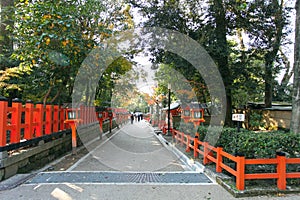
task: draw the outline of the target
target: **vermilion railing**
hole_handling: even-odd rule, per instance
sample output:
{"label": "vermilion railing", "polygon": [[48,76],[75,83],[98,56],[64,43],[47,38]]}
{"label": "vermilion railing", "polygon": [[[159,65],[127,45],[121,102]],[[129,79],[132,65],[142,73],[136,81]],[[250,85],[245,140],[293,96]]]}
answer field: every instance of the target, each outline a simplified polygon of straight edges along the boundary
{"label": "vermilion railing", "polygon": [[[200,153],[203,157],[203,164],[205,165],[211,162],[216,163],[216,172],[221,173],[223,169],[231,174],[236,177],[236,188],[239,190],[245,190],[245,180],[262,179],[277,179],[277,188],[281,190],[286,190],[286,179],[293,179],[300,178],[300,172],[287,172],[286,164],[291,164],[300,165],[300,158],[287,158],[283,155],[277,155],[276,158],[251,159],[247,159],[243,156],[234,156],[230,154],[225,152],[222,147],[214,147],[210,145],[206,142],[199,141],[197,137],[193,138],[190,136],[178,131],[173,130],[173,136],[177,142],[181,142],[179,143],[186,146],[186,151],[194,150],[194,157],[197,158]],[[276,172],[272,173],[252,173],[250,174],[245,172],[246,165],[276,165]],[[227,165],[223,162],[223,158],[226,158],[236,163],[235,169]],[[198,146],[202,146],[201,150]]]}
{"label": "vermilion railing", "polygon": [[[58,105],[47,105],[45,106],[41,103],[34,104],[33,102],[29,101],[23,105],[21,101],[17,99],[13,100],[11,107],[8,105],[8,101],[4,98],[0,98],[0,147],[4,147],[8,145],[13,144],[19,143],[23,140],[27,141],[64,130],[68,129],[70,128],[68,124],[64,123],[66,119],[66,111],[68,109]],[[95,107],[80,106],[80,118],[82,119],[79,125],[83,125],[92,123],[97,121],[95,111]]]}
{"label": "vermilion railing", "polygon": [[[8,107],[8,102],[6,98],[0,97],[0,148],[12,144],[20,143],[23,139],[27,141],[64,130],[69,129],[70,125],[65,123],[67,116],[67,110],[70,109],[74,110],[74,108],[67,108],[57,105],[47,105],[45,106],[41,103],[34,104],[33,102],[27,101],[24,106],[21,101],[18,99],[13,100],[12,105]],[[89,106],[81,105],[78,110],[80,120],[78,123],[79,126],[86,125],[98,122],[98,114],[95,110],[95,106]],[[110,118],[106,112],[104,112],[103,120],[115,120],[117,124],[121,124],[127,121],[129,115],[126,109],[120,108],[114,108],[113,117]]]}
{"label": "vermilion railing", "polygon": [[[64,109],[57,105],[48,105],[38,104],[34,105],[33,103],[29,101],[24,105],[18,100],[14,100],[11,107],[8,106],[8,102],[4,99],[0,99],[0,148],[9,144],[19,143],[22,139],[29,140],[56,132],[66,129],[68,127],[64,124],[65,116],[65,109]],[[21,134],[23,131],[23,137]],[[10,134],[7,133],[10,132]]]}

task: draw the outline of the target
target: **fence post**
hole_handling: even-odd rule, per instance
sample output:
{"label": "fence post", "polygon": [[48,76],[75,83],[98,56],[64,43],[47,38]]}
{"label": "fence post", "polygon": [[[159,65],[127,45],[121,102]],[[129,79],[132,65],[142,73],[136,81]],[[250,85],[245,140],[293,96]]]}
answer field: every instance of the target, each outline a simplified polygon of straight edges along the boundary
{"label": "fence post", "polygon": [[217,157],[216,168],[216,172],[221,173],[222,171],[222,166],[221,168],[222,160],[223,157],[222,156],[223,147],[217,147],[216,154],[217,152]]}
{"label": "fence post", "polygon": [[245,188],[245,157],[243,156],[239,156],[238,154],[237,158],[236,167],[237,165],[236,170],[236,186],[238,190],[244,190]]}
{"label": "fence post", "polygon": [[282,190],[286,190],[286,159],[285,154],[281,152],[277,152],[276,155],[277,153],[277,175],[278,173],[277,185],[278,189]]}
{"label": "fence post", "polygon": [[7,112],[8,102],[6,98],[1,96],[0,97],[0,145],[1,147],[6,146],[7,138],[6,139],[7,117]]}
{"label": "fence post", "polygon": [[26,125],[24,134],[24,138],[27,140],[29,140],[33,138],[33,119],[34,105],[32,101],[31,100],[27,100],[29,101],[26,101],[25,108],[25,123]]}
{"label": "fence post", "polygon": [[[190,152],[190,146],[189,148],[190,141],[190,137],[191,136],[187,135],[187,139],[186,148],[186,152]],[[181,139],[183,145],[184,138],[184,134],[182,138],[181,137],[182,141]]]}
{"label": "fence post", "polygon": [[52,106],[51,104],[47,104],[46,107],[46,115],[45,134],[51,134],[52,132]]}
{"label": "fence post", "polygon": [[36,132],[35,137],[39,137],[43,136],[44,118],[44,107],[43,103],[37,103],[36,106],[36,112],[34,116],[34,120],[36,124]]}
{"label": "fence post", "polygon": [[208,147],[207,149],[208,142],[203,142],[203,148],[204,146],[203,155],[204,153],[203,158],[203,163],[204,165],[208,164],[208,158],[207,160],[208,151]]}
{"label": "fence post", "polygon": [[13,99],[12,108],[13,108],[11,122],[13,126],[11,130],[10,141],[10,143],[19,143],[21,138],[21,124],[22,108],[22,104],[21,100],[16,98],[17,99]]}
{"label": "fence post", "polygon": [[196,135],[194,139],[194,158],[197,158],[198,156],[198,151],[197,151],[199,143],[198,145],[198,136]]}
{"label": "fence post", "polygon": [[59,123],[58,119],[59,121],[59,107],[58,105],[54,105],[53,112],[53,132],[58,132],[59,128],[58,127]]}
{"label": "fence post", "polygon": [[61,106],[59,106],[59,130],[63,130],[65,129],[65,125],[68,125],[64,123],[64,122],[66,118],[65,110],[67,110]]}
{"label": "fence post", "polygon": [[85,125],[86,123],[87,118],[86,117],[86,107],[84,105],[80,105],[79,108],[79,112],[78,110],[81,119],[83,120],[78,124],[82,125]]}

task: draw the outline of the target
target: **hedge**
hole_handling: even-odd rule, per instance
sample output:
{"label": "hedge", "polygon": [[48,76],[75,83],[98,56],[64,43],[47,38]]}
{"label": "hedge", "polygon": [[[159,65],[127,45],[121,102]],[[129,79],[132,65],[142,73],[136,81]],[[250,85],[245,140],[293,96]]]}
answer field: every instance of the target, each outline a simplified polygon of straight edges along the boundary
{"label": "hedge", "polygon": [[241,129],[241,132],[237,132],[237,129],[233,128],[223,128],[220,135],[214,133],[212,128],[209,134],[206,126],[201,126],[198,128],[198,132],[200,135],[200,141],[207,141],[211,143],[212,139],[216,145],[213,146],[222,146],[225,151],[233,155],[237,153],[241,153],[247,158],[272,158],[276,157],[276,152],[285,152],[287,157],[300,157],[300,134],[296,134],[288,132],[278,131],[261,132],[257,132]]}

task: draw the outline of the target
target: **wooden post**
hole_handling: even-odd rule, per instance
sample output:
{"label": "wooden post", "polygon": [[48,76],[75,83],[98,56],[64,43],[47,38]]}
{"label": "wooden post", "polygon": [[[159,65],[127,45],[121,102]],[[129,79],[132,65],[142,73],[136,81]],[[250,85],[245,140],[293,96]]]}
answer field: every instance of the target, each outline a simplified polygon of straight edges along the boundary
{"label": "wooden post", "polygon": [[22,104],[21,100],[17,99],[14,99],[12,104],[12,108],[13,108],[11,121],[12,125],[13,126],[11,130],[10,141],[11,144],[15,143],[19,143],[21,138],[21,124],[22,108]]}
{"label": "wooden post", "polygon": [[216,172],[221,173],[222,171],[222,166],[221,168],[222,160],[222,154],[223,148],[221,147],[217,147],[217,151],[216,149],[217,155],[216,170]]}
{"label": "wooden post", "polygon": [[237,174],[236,175],[236,186],[238,190],[244,190],[245,188],[245,157],[243,156],[237,156],[236,170]]}
{"label": "wooden post", "polygon": [[194,139],[194,158],[198,158],[198,151],[197,151],[199,143],[198,145],[198,136],[196,135]]}
{"label": "wooden post", "polygon": [[76,128],[76,122],[74,122],[69,125],[71,125],[72,135],[72,153],[75,154],[76,154],[77,143]]}
{"label": "wooden post", "polygon": [[27,102],[26,100],[25,109],[25,121],[26,127],[25,125],[24,139],[29,140],[33,138],[33,117],[34,109],[34,105],[32,101],[28,100]]}
{"label": "wooden post", "polygon": [[82,123],[80,124],[84,124],[82,125],[86,124],[86,115],[85,110],[86,112],[86,107],[82,105],[81,104],[79,112],[80,114],[80,118],[82,119]]}
{"label": "wooden post", "polygon": [[203,155],[204,153],[203,158],[203,163],[204,165],[208,164],[208,158],[207,160],[208,151],[208,147],[207,149],[208,142],[203,142],[203,148],[204,146]]}
{"label": "wooden post", "polygon": [[46,104],[46,115],[45,134],[51,134],[52,132],[52,105],[48,104],[47,106]]}
{"label": "wooden post", "polygon": [[277,186],[279,190],[286,190],[286,158],[284,153],[279,152],[278,154],[277,152],[277,174],[278,172]]}
{"label": "wooden post", "polygon": [[66,110],[64,107],[63,109],[61,105],[59,108],[59,130],[63,130],[65,129],[65,125],[64,121],[66,120],[66,113],[65,115]]}
{"label": "wooden post", "polygon": [[58,129],[59,123],[59,107],[58,105],[54,105],[53,110],[53,132],[58,132],[59,128]]}
{"label": "wooden post", "polygon": [[101,118],[100,120],[99,118],[100,132],[100,140],[102,140],[103,130],[103,118]]}
{"label": "wooden post", "polygon": [[[191,136],[187,135],[187,139],[186,148],[186,152],[190,152],[190,146],[189,148],[190,141],[190,137]],[[182,138],[181,136],[181,144],[183,144],[184,139],[184,135]]]}
{"label": "wooden post", "polygon": [[0,96],[0,147],[6,146],[7,140],[6,136],[7,120],[7,111],[8,103],[6,98]]}
{"label": "wooden post", "polygon": [[180,132],[180,143],[182,147],[184,143],[184,133]]}
{"label": "wooden post", "polygon": [[109,125],[110,123],[109,129],[109,133],[113,132],[112,131],[112,127],[113,123],[112,117],[109,117]]}
{"label": "wooden post", "polygon": [[36,114],[34,116],[34,120],[36,124],[36,132],[35,137],[39,137],[43,136],[44,116],[44,107],[43,103],[39,103],[37,104],[36,105]]}

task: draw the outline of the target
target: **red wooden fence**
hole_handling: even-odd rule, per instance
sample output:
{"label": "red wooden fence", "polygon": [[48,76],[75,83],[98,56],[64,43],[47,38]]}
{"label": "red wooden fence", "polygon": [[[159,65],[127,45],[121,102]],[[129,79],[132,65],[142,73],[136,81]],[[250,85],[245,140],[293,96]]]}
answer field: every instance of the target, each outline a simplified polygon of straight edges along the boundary
{"label": "red wooden fence", "polygon": [[[186,145],[186,151],[190,151],[192,149],[194,152],[194,157],[197,158],[200,153],[203,157],[203,164],[205,165],[211,162],[216,163],[216,172],[222,172],[222,170],[225,170],[231,174],[236,177],[236,188],[239,190],[245,190],[245,180],[258,179],[277,179],[277,188],[281,190],[286,190],[286,179],[293,179],[300,178],[300,172],[287,172],[286,164],[300,165],[300,158],[287,158],[283,155],[277,155],[276,158],[251,159],[247,159],[243,156],[234,156],[230,154],[225,152],[222,147],[214,147],[210,145],[206,142],[199,141],[196,137],[194,138],[179,131],[173,130],[173,137],[182,145]],[[276,172],[272,173],[255,173],[247,174],[245,171],[246,165],[276,165]],[[224,157],[236,163],[236,170],[222,162]],[[203,147],[202,150],[198,149],[199,145]],[[192,146],[191,141],[195,141]]]}
{"label": "red wooden fence", "polygon": [[[11,108],[8,105],[8,101],[4,98],[0,98],[0,148],[10,144],[20,143],[23,140],[29,140],[54,133],[62,130],[69,129],[69,125],[64,123],[66,119],[66,111],[68,109],[58,105],[48,105],[44,106],[41,102],[34,105],[32,101],[27,101],[24,106],[21,101],[17,99],[13,100]],[[97,121],[95,111],[95,107],[80,106],[80,117],[82,120],[79,125],[83,125],[92,123]]]}
{"label": "red wooden fence", "polygon": [[[0,97],[0,147],[5,147],[6,145],[19,143],[23,140],[29,140],[54,133],[60,131],[65,130],[70,128],[68,124],[65,123],[68,109],[58,105],[47,105],[45,106],[41,103],[34,104],[30,101],[27,101],[24,106],[21,101],[17,99],[13,100],[11,108],[8,106],[8,102],[6,98]],[[79,126],[93,123],[98,121],[98,116],[95,110],[95,106],[86,106],[82,105],[77,109],[79,114],[80,121]],[[128,113],[126,109],[119,108],[114,110],[115,119],[118,124],[128,121]],[[110,119],[106,111],[104,115],[104,120]]]}

